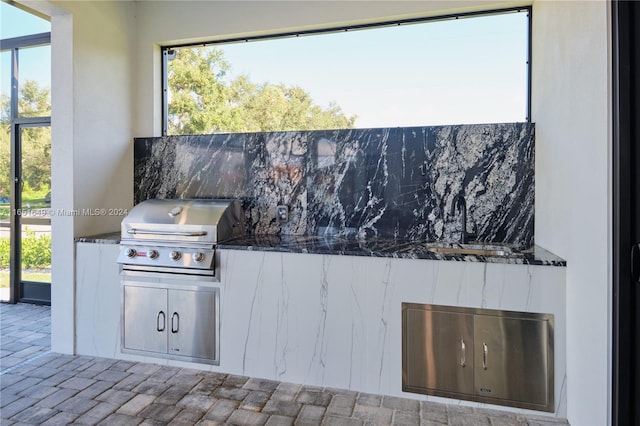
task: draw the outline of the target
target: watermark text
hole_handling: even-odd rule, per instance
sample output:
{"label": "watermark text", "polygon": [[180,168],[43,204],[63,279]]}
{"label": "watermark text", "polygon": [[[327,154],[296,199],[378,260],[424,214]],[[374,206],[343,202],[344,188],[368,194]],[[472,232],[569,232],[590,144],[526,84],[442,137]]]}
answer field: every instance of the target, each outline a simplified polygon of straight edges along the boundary
{"label": "watermark text", "polygon": [[78,216],[82,217],[101,216],[126,216],[128,213],[128,209],[120,208],[94,208],[72,209],[35,208],[17,209],[0,208],[0,216],[16,215],[23,217],[63,217]]}

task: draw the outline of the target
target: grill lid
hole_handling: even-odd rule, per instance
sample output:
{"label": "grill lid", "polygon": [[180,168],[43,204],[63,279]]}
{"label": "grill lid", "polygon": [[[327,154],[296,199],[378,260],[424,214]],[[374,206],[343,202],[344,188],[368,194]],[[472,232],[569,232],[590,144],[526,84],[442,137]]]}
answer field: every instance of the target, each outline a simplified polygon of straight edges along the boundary
{"label": "grill lid", "polygon": [[121,223],[121,240],[210,243],[215,244],[220,241],[227,239],[242,232],[241,208],[238,200],[167,199],[166,199],[151,199],[142,202],[133,207]]}

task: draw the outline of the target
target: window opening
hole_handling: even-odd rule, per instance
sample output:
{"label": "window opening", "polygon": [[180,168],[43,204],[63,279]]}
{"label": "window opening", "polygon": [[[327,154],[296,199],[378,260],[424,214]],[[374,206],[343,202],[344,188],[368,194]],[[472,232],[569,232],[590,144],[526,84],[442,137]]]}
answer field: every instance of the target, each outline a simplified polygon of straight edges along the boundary
{"label": "window opening", "polygon": [[51,61],[50,32],[50,22],[3,2],[0,6],[1,25],[0,38],[0,300],[13,303],[17,301],[50,304],[51,258],[51,163],[50,159],[51,143],[51,102],[50,89],[51,85],[50,68]]}
{"label": "window opening", "polygon": [[528,121],[530,116],[530,7],[497,11],[412,20],[229,40],[193,45],[163,47],[163,90],[164,134],[192,134],[412,126]]}

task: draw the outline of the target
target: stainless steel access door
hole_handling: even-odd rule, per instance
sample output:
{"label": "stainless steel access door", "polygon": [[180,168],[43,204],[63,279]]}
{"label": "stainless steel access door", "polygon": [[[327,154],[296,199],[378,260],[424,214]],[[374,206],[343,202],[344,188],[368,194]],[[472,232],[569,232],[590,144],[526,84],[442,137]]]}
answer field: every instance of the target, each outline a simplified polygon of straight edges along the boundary
{"label": "stainless steel access door", "polygon": [[422,392],[426,390],[438,390],[440,395],[459,396],[459,394],[473,394],[474,348],[473,330],[474,320],[474,314],[453,313],[421,309],[407,308],[403,316],[404,330],[403,371],[405,375],[403,382],[403,390]]}
{"label": "stainless steel access door", "polygon": [[544,407],[550,402],[549,384],[554,382],[549,380],[549,326],[547,320],[530,319],[483,315],[475,315],[475,394],[487,397],[534,404]]}
{"label": "stainless steel access door", "polygon": [[554,412],[554,319],[552,314],[531,313],[407,303],[402,303],[402,391],[412,392]]}
{"label": "stainless steel access door", "polygon": [[219,365],[220,343],[219,299],[220,291],[215,277],[128,270],[121,271],[123,289],[121,337],[122,352],[139,355],[160,357],[215,365]]}
{"label": "stainless steel access door", "polygon": [[163,353],[167,353],[167,337],[166,333],[167,325],[167,291],[163,289],[124,285],[124,301],[123,342],[126,349]]}
{"label": "stainless steel access door", "polygon": [[198,358],[216,359],[216,293],[209,291],[193,291],[168,289],[169,308],[168,325],[168,353]]}

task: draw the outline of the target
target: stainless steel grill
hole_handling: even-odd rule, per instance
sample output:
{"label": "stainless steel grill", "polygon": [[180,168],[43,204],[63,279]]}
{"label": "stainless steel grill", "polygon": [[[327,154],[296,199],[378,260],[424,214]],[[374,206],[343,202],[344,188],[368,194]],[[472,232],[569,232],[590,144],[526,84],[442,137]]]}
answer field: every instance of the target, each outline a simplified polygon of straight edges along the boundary
{"label": "stainless steel grill", "polygon": [[164,200],[155,199],[142,202],[134,207],[121,223],[121,249],[118,260],[121,266],[122,293],[121,352],[150,356],[155,356],[218,365],[220,354],[219,289],[217,284],[220,279],[219,269],[216,263],[216,243],[242,232],[242,214],[239,201],[221,200]]}
{"label": "stainless steel grill", "polygon": [[170,200],[152,199],[140,203],[133,208],[121,223],[121,248],[118,260],[124,270],[174,273],[216,276],[215,247],[218,242],[242,233],[242,213],[239,200],[198,200],[178,199]]}

